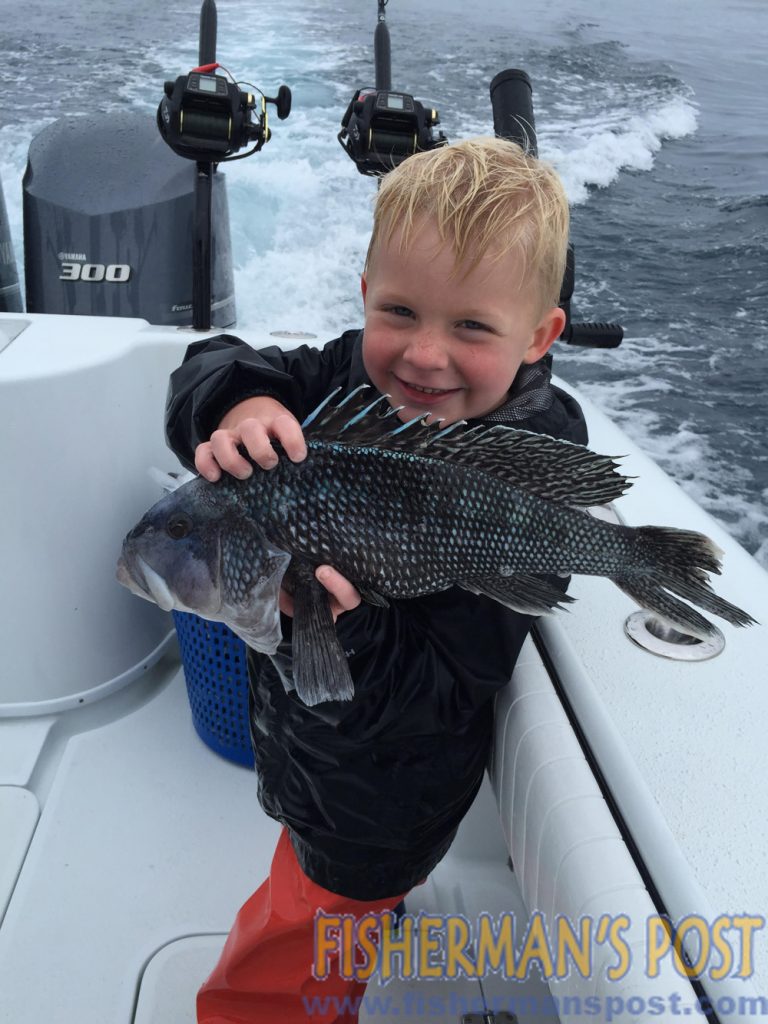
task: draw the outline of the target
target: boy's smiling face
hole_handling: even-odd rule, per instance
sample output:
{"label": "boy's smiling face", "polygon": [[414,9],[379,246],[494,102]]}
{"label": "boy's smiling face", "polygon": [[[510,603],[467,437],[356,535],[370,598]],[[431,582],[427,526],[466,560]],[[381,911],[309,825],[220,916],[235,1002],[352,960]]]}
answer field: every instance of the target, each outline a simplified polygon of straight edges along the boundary
{"label": "boy's smiling face", "polygon": [[495,259],[484,255],[465,276],[465,267],[456,268],[452,247],[441,242],[436,225],[428,220],[413,228],[411,245],[402,254],[399,250],[400,233],[396,231],[388,243],[379,242],[361,282],[365,312],[363,352],[364,366],[377,390],[391,395],[391,405],[405,407],[398,416],[404,421],[426,411],[447,422],[480,417],[503,405],[521,364],[535,362],[543,356],[562,331],[566,317],[557,306],[541,312],[540,298],[530,284],[520,285],[519,259],[513,251]]}

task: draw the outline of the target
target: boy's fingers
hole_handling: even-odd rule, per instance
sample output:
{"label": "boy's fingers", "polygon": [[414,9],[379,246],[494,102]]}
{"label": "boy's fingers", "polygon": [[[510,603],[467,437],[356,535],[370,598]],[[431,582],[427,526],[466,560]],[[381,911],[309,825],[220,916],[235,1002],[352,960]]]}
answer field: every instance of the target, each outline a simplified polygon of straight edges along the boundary
{"label": "boy's fingers", "polygon": [[[350,611],[361,603],[361,596],[351,583],[336,570],[329,566],[320,566],[316,571],[316,577],[328,591],[331,598],[330,604],[334,622],[338,615],[346,611]],[[279,606],[281,613],[294,617],[294,599],[288,592],[281,588],[279,592]]]}
{"label": "boy's fingers", "polygon": [[221,427],[212,433],[209,441],[199,446],[195,453],[195,464],[200,474],[210,481],[218,480],[223,470],[241,480],[249,479],[253,471],[252,463],[237,449],[242,446],[253,461],[264,470],[274,469],[278,462],[278,455],[272,444],[272,440],[278,441],[289,458],[295,462],[303,460],[308,453],[301,428],[294,416],[286,410],[271,420],[250,416],[228,427]]}
{"label": "boy's fingers", "polygon": [[290,617],[294,617],[294,604],[293,597],[283,589],[281,588],[279,592],[279,605],[280,611]]}
{"label": "boy's fingers", "polygon": [[194,458],[195,467],[200,475],[211,482],[215,482],[221,477],[221,470],[213,454],[209,441],[201,444],[196,448]]}
{"label": "boy's fingers", "polygon": [[337,615],[343,612],[352,610],[361,603],[361,596],[352,583],[331,566],[323,565],[316,570],[316,578],[328,591],[332,598],[331,607],[335,619]]}
{"label": "boy's fingers", "polygon": [[300,424],[290,413],[286,412],[275,417],[271,429],[273,435],[281,444],[289,458],[294,462],[301,461],[306,458],[307,452],[306,444]]}
{"label": "boy's fingers", "polygon": [[238,452],[237,447],[241,440],[239,432],[220,429],[213,432],[210,439],[211,450],[216,461],[223,470],[240,479],[244,479],[251,475],[252,468],[247,460]]}
{"label": "boy's fingers", "polygon": [[239,434],[243,444],[253,460],[263,469],[270,469],[277,465],[278,457],[272,445],[271,440],[264,425],[256,419],[250,419],[243,422],[239,428]]}

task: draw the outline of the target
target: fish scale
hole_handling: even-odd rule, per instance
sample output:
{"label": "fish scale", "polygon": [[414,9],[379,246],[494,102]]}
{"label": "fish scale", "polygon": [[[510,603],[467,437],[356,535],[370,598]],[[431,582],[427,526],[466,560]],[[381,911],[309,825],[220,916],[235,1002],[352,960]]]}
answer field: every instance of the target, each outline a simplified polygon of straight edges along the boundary
{"label": "fish scale", "polygon": [[268,473],[254,473],[245,486],[249,511],[269,541],[317,563],[329,562],[352,581],[374,587],[395,598],[411,598],[453,585],[458,580],[491,574],[571,572],[610,575],[620,569],[632,552],[633,536],[628,528],[601,522],[583,512],[524,494],[497,478],[433,459],[368,447],[358,448],[309,441],[307,460],[297,465],[284,458]]}
{"label": "fish scale", "polygon": [[706,639],[715,628],[691,603],[738,626],[754,622],[750,615],[713,593],[707,575],[721,571],[717,548],[703,534],[663,527],[628,527],[595,519],[585,507],[617,500],[630,484],[611,459],[570,443],[500,425],[446,429],[417,420],[402,425],[383,395],[373,399],[363,386],[333,405],[334,392],[303,422],[308,457],[294,464],[275,442],[278,466],[267,471],[257,466],[245,482],[225,474],[217,484],[195,479],[159,501],[125,539],[117,577],[142,597],[223,620],[252,647],[266,654],[275,654],[280,637],[279,593],[282,585],[294,597],[292,683],[307,705],[354,696],[349,666],[334,629],[328,595],[313,574],[319,564],[330,563],[356,586],[364,600],[386,607],[389,599],[413,598],[458,586],[527,614],[540,615],[572,600],[552,580],[553,575],[587,574],[607,576],[635,600],[684,632]]}

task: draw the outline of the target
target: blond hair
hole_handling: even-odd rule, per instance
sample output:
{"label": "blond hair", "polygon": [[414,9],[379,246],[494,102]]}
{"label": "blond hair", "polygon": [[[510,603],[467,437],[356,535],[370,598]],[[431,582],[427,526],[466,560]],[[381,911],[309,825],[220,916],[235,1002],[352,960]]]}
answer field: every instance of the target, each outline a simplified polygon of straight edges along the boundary
{"label": "blond hair", "polygon": [[558,304],[565,266],[569,221],[568,202],[560,179],[551,166],[526,153],[516,144],[500,138],[481,137],[420,153],[410,157],[382,179],[374,212],[374,224],[365,264],[368,271],[378,243],[389,244],[395,232],[400,230],[400,252],[406,252],[418,222],[425,217],[435,221],[441,240],[454,248],[456,269],[464,265],[468,274],[477,260],[489,254],[493,260],[513,251],[522,260],[520,285],[530,282],[537,288],[542,310]]}

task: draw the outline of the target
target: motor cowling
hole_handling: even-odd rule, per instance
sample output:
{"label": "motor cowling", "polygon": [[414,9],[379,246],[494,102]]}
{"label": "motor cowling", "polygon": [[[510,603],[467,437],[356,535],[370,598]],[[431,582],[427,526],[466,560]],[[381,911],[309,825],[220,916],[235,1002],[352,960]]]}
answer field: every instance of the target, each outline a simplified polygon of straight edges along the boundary
{"label": "motor cowling", "polygon": [[[193,234],[196,165],[176,157],[163,142],[152,119],[143,114],[124,113],[60,119],[40,132],[30,145],[23,185],[26,301],[28,312],[137,317],[158,325],[187,326],[192,324]],[[232,326],[236,317],[228,210],[224,175],[217,171],[212,179],[212,255],[211,324],[217,327]]]}
{"label": "motor cowling", "polygon": [[2,186],[0,181],[0,312],[21,312],[23,308],[17,269]]}

